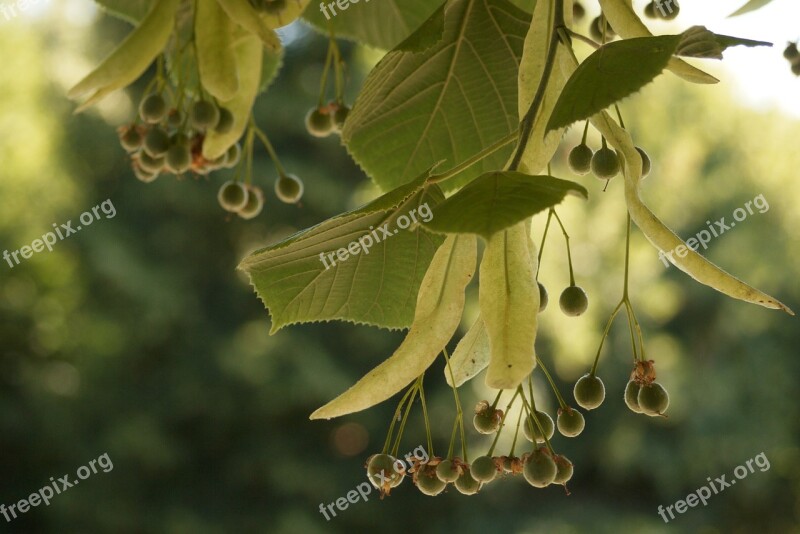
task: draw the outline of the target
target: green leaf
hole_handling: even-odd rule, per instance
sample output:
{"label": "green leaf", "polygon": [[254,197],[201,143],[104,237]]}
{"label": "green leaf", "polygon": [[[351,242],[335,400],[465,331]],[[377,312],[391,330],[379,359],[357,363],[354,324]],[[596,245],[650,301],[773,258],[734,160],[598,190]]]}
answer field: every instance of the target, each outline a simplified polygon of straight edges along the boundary
{"label": "green leaf", "polygon": [[425,275],[420,287],[413,324],[405,339],[392,356],[372,370],[347,391],[312,414],[311,419],[328,419],[366,409],[386,400],[411,383],[430,366],[451,338],[459,325],[465,301],[464,289],[474,275],[477,256],[477,244],[475,236],[450,236],[437,251]]}
{"label": "green leaf", "polygon": [[729,16],[730,17],[738,16],[743,14],[757,10],[769,4],[773,0],[749,0],[748,2]]}
{"label": "green leaf", "polygon": [[444,16],[446,4],[442,4],[423,24],[423,25],[394,49],[397,51],[418,52],[422,52],[438,43],[442,38],[444,30]]}
{"label": "green leaf", "polygon": [[758,41],[723,35],[719,35],[712,32],[701,26],[693,26],[681,34],[681,40],[676,49],[675,55],[691,57],[721,59],[723,58],[723,53],[728,47],[735,46],[746,46],[750,47],[763,46],[773,46],[768,42]]}
{"label": "green leaf", "polygon": [[[637,14],[632,5],[632,0],[599,0],[601,9],[608,21],[618,34],[624,39],[643,37],[649,37],[653,35]],[[687,81],[700,84],[710,84],[719,83],[718,79],[678,58],[671,58],[668,63],[667,69]]]}
{"label": "green leaf", "polygon": [[261,81],[259,85],[259,94],[266,91],[277,77],[283,65],[283,61],[285,50],[282,48],[276,51],[266,48],[264,49],[261,74]]}
{"label": "green leaf", "polygon": [[536,277],[537,268],[535,246],[528,236],[527,222],[523,222],[493,236],[485,249],[480,269],[479,300],[481,315],[485,323],[490,345],[491,354],[486,379],[487,386],[496,389],[513,389],[535,368],[535,344],[539,303],[539,292]]}
{"label": "green leaf", "polygon": [[487,240],[495,234],[563,201],[567,194],[573,194],[588,200],[588,192],[584,187],[576,183],[548,176],[532,176],[517,172],[505,171],[494,171],[483,175],[433,209],[433,218],[424,225],[435,232],[450,233],[472,233],[480,235]]}
{"label": "green leaf", "polygon": [[444,0],[374,0],[368,1],[362,0],[357,3],[341,3],[348,6],[346,11],[336,7],[336,16],[332,15],[327,1],[325,3],[328,16],[324,15],[318,2],[314,2],[304,13],[303,18],[321,32],[327,35],[329,23],[337,36],[353,39],[370,46],[386,50],[390,50],[406,39],[426,21],[440,6],[444,5]]}
{"label": "green leaf", "polygon": [[[420,53],[393,51],[387,54],[369,75],[345,125],[343,140],[351,154],[381,188],[389,190],[407,182],[434,163],[445,159],[448,167],[453,167],[518,129],[516,73],[519,67],[523,43],[531,17],[505,0],[452,0],[445,11],[445,26],[442,41]],[[509,145],[446,183],[448,188],[455,188],[484,172],[502,167],[513,148]]]}
{"label": "green leaf", "polygon": [[444,372],[448,385],[458,387],[475,376],[488,365],[490,357],[490,344],[484,321],[480,315],[463,338],[459,342],[450,359],[450,367],[452,371],[452,377],[449,369],[445,365]]}
{"label": "green leaf", "polygon": [[[395,329],[409,326],[414,318],[414,310],[420,283],[434,253],[445,239],[418,228],[399,229],[403,225],[401,217],[409,217],[413,210],[418,220],[431,216],[428,210],[444,198],[438,186],[423,187],[424,177],[420,177],[413,188],[404,190],[401,195],[391,192],[361,208],[328,220],[316,226],[298,233],[277,244],[255,252],[241,262],[239,268],[247,272],[257,292],[272,315],[272,333],[289,324],[333,320],[341,320]],[[364,243],[355,256],[340,260],[335,254],[354,244]]]}
{"label": "green leaf", "polygon": [[95,0],[101,9],[112,15],[127,21],[133,24],[140,22],[146,15],[156,0]]}
{"label": "green leaf", "polygon": [[547,132],[590,117],[616,102],[636,92],[657,77],[667,65],[681,39],[681,35],[669,35],[665,36],[633,38],[606,44],[589,56],[576,70],[567,82],[547,125]]}

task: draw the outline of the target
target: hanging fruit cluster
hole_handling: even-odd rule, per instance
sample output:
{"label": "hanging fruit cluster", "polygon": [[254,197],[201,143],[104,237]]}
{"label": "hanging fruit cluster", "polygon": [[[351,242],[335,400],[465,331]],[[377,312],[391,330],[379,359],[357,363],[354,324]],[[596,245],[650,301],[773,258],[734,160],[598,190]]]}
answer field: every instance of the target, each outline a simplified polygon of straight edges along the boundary
{"label": "hanging fruit cluster", "polygon": [[302,12],[308,0],[224,0],[196,2],[165,0],[153,4],[136,28],[102,64],[69,91],[72,98],[90,95],[79,110],[86,109],[114,91],[130,84],[146,73],[155,60],[156,66],[138,107],[138,113],[132,122],[118,129],[121,146],[129,153],[134,176],[148,184],[164,174],[200,177],[221,169],[232,169],[234,176],[220,187],[216,198],[223,209],[244,219],[252,219],[262,212],[266,196],[253,175],[253,155],[256,137],[264,146],[276,168],[278,176],[274,183],[275,194],[281,202],[296,204],[302,197],[304,186],[298,177],[285,172],[266,134],[256,126],[251,110],[256,97],[268,87],[281,62],[282,46],[274,30],[295,20]]}

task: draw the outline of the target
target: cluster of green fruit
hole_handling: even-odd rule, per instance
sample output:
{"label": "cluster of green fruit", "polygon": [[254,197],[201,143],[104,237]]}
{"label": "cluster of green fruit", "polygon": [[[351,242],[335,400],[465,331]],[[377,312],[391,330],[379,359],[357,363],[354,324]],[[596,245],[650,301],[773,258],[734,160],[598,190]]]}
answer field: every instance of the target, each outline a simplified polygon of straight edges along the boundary
{"label": "cluster of green fruit", "polygon": [[242,149],[237,145],[231,147],[225,155],[213,161],[206,160],[202,154],[202,147],[206,132],[210,130],[220,133],[226,133],[232,128],[234,120],[230,111],[209,101],[199,100],[190,104],[187,111],[169,106],[164,96],[156,92],[144,97],[140,102],[137,122],[119,128],[120,144],[131,155],[132,167],[137,179],[147,183],[152,182],[162,173],[181,175],[188,172],[204,176],[215,169],[234,167],[239,161]]}
{"label": "cluster of green fruit", "polygon": [[[598,179],[609,180],[618,175],[621,169],[620,158],[616,151],[608,147],[605,139],[602,140],[602,147],[595,152],[586,143],[585,139],[571,150],[568,156],[568,165],[573,173],[582,176],[592,172]],[[646,151],[637,145],[636,149],[642,158],[642,178],[646,178],[649,174],[651,169],[651,161]]]}
{"label": "cluster of green fruit", "polygon": [[[203,156],[202,149],[206,133],[213,130],[216,134],[227,134],[233,126],[234,119],[230,111],[207,100],[198,100],[191,103],[186,110],[170,107],[162,94],[152,93],[143,98],[140,103],[137,122],[119,128],[120,143],[131,156],[132,167],[136,177],[146,183],[152,182],[162,173],[170,173],[179,176],[190,172],[196,175],[206,175],[215,170],[236,167],[245,160],[240,143],[233,144],[221,157],[209,161]],[[247,178],[243,184],[240,180],[236,179],[225,182],[218,191],[218,202],[224,210],[247,220],[255,218],[263,209],[265,197],[262,189],[250,184]],[[296,176],[279,170],[279,177],[275,183],[275,194],[283,203],[296,204],[303,195],[304,183]],[[248,143],[247,148],[252,159],[252,143]]]}
{"label": "cluster of green fruit", "polygon": [[426,463],[416,460],[412,468],[407,471],[396,468],[397,460],[389,454],[378,454],[370,457],[366,465],[368,477],[371,483],[385,495],[398,486],[409,473],[412,477],[412,481],[422,494],[429,496],[436,496],[443,492],[448,484],[452,484],[463,495],[474,495],[485,485],[504,474],[516,475],[521,473],[530,485],[541,488],[554,484],[564,485],[571,479],[574,469],[572,464],[564,455],[553,454],[545,447],[537,447],[531,452],[525,453],[520,457],[499,457],[481,456],[470,464],[457,457],[446,459],[439,457],[432,457]]}
{"label": "cluster of green fruit", "polygon": [[790,63],[792,72],[797,76],[800,76],[800,52],[798,49],[797,43],[789,43],[783,53],[785,59]]}
{"label": "cluster of green fruit", "polygon": [[653,360],[637,362],[631,374],[630,380],[626,386],[624,397],[626,405],[635,413],[642,413],[649,416],[663,416],[669,405],[669,396],[664,386],[657,382]]}
{"label": "cluster of green fruit", "polygon": [[[582,315],[588,308],[588,297],[584,289],[576,285],[572,284],[566,288],[562,292],[559,299],[559,304],[562,311],[566,316],[574,317]],[[543,312],[546,308],[549,302],[549,295],[546,288],[541,282],[537,282],[540,296],[540,302],[539,313]]]}
{"label": "cluster of green fruit", "polygon": [[322,138],[327,137],[333,134],[340,134],[344,126],[345,121],[351,109],[343,103],[332,101],[327,105],[315,107],[309,110],[305,118],[305,122],[306,128],[309,134],[315,137]]}

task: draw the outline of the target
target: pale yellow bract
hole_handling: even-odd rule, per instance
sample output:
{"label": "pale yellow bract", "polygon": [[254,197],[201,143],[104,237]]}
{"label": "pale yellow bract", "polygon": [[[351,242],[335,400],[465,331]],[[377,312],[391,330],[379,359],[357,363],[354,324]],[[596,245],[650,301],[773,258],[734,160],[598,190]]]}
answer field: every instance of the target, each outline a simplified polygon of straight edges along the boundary
{"label": "pale yellow bract", "polygon": [[457,329],[460,322],[465,302],[464,289],[474,275],[477,259],[477,236],[468,234],[449,235],[436,252],[420,286],[414,320],[406,337],[393,355],[376,367],[341,395],[313,413],[310,419],[328,419],[363,410],[386,400],[410,384],[428,368],[442,351]]}

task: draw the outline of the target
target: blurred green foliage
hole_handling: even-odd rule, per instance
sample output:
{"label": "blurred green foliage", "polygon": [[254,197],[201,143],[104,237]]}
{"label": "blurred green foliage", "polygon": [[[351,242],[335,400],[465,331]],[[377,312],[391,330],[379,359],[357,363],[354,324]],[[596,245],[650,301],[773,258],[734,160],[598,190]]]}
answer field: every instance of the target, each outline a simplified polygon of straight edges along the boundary
{"label": "blurred green foliage", "polygon": [[[258,122],[272,138],[288,169],[304,178],[308,191],[299,209],[270,199],[263,215],[251,223],[225,217],[214,196],[225,175],[179,181],[163,178],[148,186],[134,180],[113,129],[130,114],[142,85],[95,111],[75,117],[63,87],[128,28],[107,18],[86,29],[56,8],[41,25],[8,24],[0,28],[3,67],[0,71],[0,248],[14,250],[109,198],[118,212],[14,268],[0,264],[0,500],[9,505],[106,452],[115,465],[8,524],[0,517],[0,532],[214,533],[219,532],[602,532],[799,532],[800,492],[798,320],[727,299],[665,266],[637,233],[633,241],[631,290],[660,379],[673,395],[668,419],[656,421],[629,413],[621,400],[630,366],[628,331],[617,323],[599,367],[609,393],[606,404],[587,416],[587,430],[577,439],[554,442],[577,465],[569,497],[558,487],[536,491],[518,480],[497,481],[473,498],[450,491],[435,499],[422,497],[408,480],[383,502],[373,494],[326,523],[318,505],[335,501],[364,480],[363,461],[382,446],[393,408],[392,403],[340,420],[310,423],[307,416],[392,352],[403,335],[341,323],[291,327],[269,337],[269,317],[234,266],[249,251],[336,214],[375,194],[335,139],[313,140],[304,133],[302,117],[313,102],[325,54],[325,40],[300,30],[288,52],[281,78],[257,107]],[[731,99],[730,87],[696,88],[665,76],[622,108],[630,128],[655,162],[644,193],[656,210],[686,238],[762,193],[771,207],[710,244],[710,258],[800,310],[800,249],[797,236],[800,153],[793,149],[800,125],[776,112],[755,114]],[[541,317],[539,351],[557,369],[563,394],[590,365],[607,315],[620,296],[625,220],[620,182],[604,185],[589,176],[590,204],[570,201],[561,212],[572,238],[577,280],[590,292],[590,311],[578,320],[560,317],[554,298],[568,282],[563,242],[553,233],[544,253],[541,280],[550,288],[551,306]],[[656,507],[670,504],[763,451],[772,464],[665,526]],[[454,409],[438,363],[426,382],[437,454],[446,452]],[[351,100],[375,54],[348,47]],[[419,409],[410,419],[402,453],[426,442]],[[481,377],[461,389],[465,410],[488,394]],[[259,151],[255,176],[268,191],[275,177],[268,159]],[[537,402],[553,415],[556,403],[539,380]],[[472,455],[484,451],[489,443],[471,434]],[[572,131],[558,161],[581,132]],[[562,164],[555,174],[571,179]]]}

